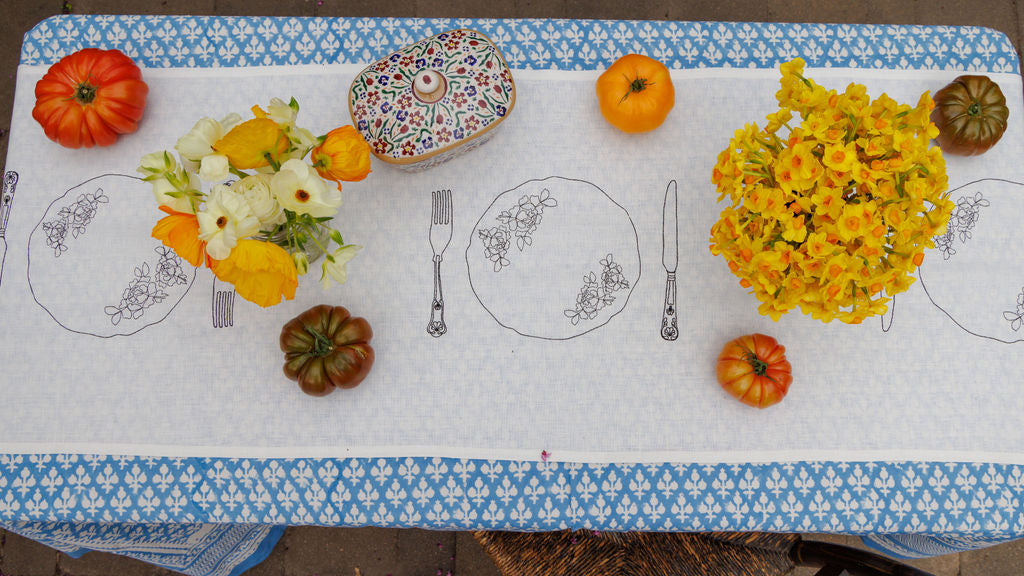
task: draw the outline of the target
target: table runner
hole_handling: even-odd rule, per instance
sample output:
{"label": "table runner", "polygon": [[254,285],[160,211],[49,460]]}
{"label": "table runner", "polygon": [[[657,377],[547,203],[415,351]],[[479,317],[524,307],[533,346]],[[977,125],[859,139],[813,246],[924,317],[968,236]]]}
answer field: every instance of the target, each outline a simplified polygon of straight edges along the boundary
{"label": "table runner", "polygon": [[[539,529],[575,526],[615,529],[782,529],[846,531],[953,532],[996,536],[1020,533],[1012,479],[1021,475],[1013,455],[990,453],[977,464],[944,464],[942,459],[886,463],[883,445],[865,462],[777,462],[809,458],[807,453],[777,453],[764,465],[743,464],[754,457],[740,455],[735,465],[721,464],[723,453],[703,458],[703,464],[665,464],[664,450],[650,451],[643,465],[617,464],[614,456],[595,456],[564,440],[551,447],[540,441],[506,454],[462,452],[462,459],[431,457],[448,455],[440,448],[399,447],[399,455],[386,458],[243,459],[122,457],[103,475],[80,464],[77,456],[65,457],[60,467],[49,457],[13,455],[6,461],[20,489],[7,492],[1,518],[53,518],[81,512],[77,495],[99,477],[107,477],[106,492],[129,478],[136,478],[132,496],[92,499],[91,518],[100,508],[112,519],[182,518],[159,506],[140,518],[138,491],[160,476],[163,485],[149,499],[170,489],[192,495],[182,515],[201,509],[197,517],[226,522],[361,524]],[[96,18],[48,20],[26,37],[22,64],[43,64],[87,41],[119,46],[146,66],[197,66],[369,61],[419,37],[455,26],[473,26],[493,36],[514,68],[600,69],[624,51],[640,51],[662,58],[674,68],[748,66],[769,68],[798,54],[814,66],[914,69],[965,69],[1017,73],[1016,59],[1006,39],[993,31],[957,28],[601,22],[143,18]],[[950,162],[965,177],[1012,176],[1012,163],[999,175],[988,168],[1019,150],[1019,125],[1014,144],[1008,136],[982,169]],[[823,85],[851,78],[888,88],[886,73],[813,74]],[[525,94],[535,93],[558,76],[524,72],[516,76]],[[440,169],[453,184],[470,171],[468,156]],[[386,167],[377,167],[365,189],[390,186]],[[1010,97],[1019,119],[1019,85],[1002,82]],[[173,144],[173,134],[189,127],[166,124],[161,146]],[[904,74],[920,82],[914,89],[945,76],[928,73]],[[684,189],[706,181],[706,175],[687,170]],[[651,244],[649,227],[638,226],[638,245]],[[502,179],[517,184],[535,177],[522,171]],[[938,454],[953,437],[944,437],[927,446]],[[643,184],[644,194],[658,194],[655,186],[661,175]],[[41,47],[56,38],[66,42],[47,54]],[[315,98],[303,93],[304,110],[317,109]],[[491,200],[512,185],[480,193]],[[348,207],[362,191],[346,187]],[[552,461],[540,462],[540,450],[551,448]],[[480,154],[501,144],[501,133],[493,143],[471,154]],[[917,313],[935,312],[919,297]],[[836,329],[812,325],[807,330],[834,334]],[[758,326],[748,309],[739,321]],[[149,445],[139,454],[160,454],[161,448]],[[353,265],[353,281],[338,294],[355,286],[360,274]],[[18,128],[12,137],[11,158],[16,157]],[[133,166],[129,160],[112,162],[122,171]],[[769,72],[759,76],[769,88],[774,74]],[[894,96],[901,84],[889,74]],[[60,485],[72,491],[54,499]],[[971,446],[960,446],[961,455],[972,455]],[[702,77],[678,73],[683,82]],[[622,185],[606,197],[623,196]],[[19,195],[15,210],[28,202]],[[56,505],[41,508],[40,498]],[[49,475],[51,490],[41,489]],[[697,250],[702,238],[691,237]],[[550,409],[538,402],[533,410]],[[761,112],[747,115],[759,121]]]}

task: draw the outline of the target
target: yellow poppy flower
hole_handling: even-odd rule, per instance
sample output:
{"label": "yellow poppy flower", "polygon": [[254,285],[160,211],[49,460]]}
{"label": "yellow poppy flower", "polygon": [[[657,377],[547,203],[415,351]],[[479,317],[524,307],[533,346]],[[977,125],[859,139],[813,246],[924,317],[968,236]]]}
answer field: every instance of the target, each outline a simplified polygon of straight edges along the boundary
{"label": "yellow poppy flower", "polygon": [[298,284],[297,273],[292,257],[287,251],[273,243],[250,239],[241,239],[226,259],[211,261],[210,267],[217,278],[234,285],[236,292],[242,297],[263,307],[273,306],[281,302],[283,298],[289,300],[293,299]]}
{"label": "yellow poppy flower", "polygon": [[282,156],[288,151],[290,144],[288,137],[274,121],[268,118],[255,118],[239,124],[232,129],[213,145],[213,150],[226,156],[233,167],[240,170],[254,169],[280,163]]}

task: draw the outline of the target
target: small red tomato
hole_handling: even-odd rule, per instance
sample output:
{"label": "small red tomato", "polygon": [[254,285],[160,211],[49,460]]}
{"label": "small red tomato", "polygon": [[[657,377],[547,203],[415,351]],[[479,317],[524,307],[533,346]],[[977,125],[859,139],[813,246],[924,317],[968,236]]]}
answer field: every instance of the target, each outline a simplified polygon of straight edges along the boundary
{"label": "small red tomato", "polygon": [[725,345],[718,358],[716,372],[718,381],[724,389],[743,403],[760,408],[764,408],[780,402],[787,393],[792,380],[791,365],[786,359],[784,347],[778,344],[774,338],[761,334],[749,334],[733,340]]}

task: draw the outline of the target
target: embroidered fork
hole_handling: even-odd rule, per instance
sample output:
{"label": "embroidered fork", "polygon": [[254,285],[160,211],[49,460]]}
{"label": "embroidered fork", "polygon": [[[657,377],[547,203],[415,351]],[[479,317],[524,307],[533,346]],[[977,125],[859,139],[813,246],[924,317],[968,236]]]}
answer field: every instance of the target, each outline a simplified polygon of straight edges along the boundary
{"label": "embroidered fork", "polygon": [[451,240],[453,226],[451,190],[441,190],[432,192],[432,213],[429,234],[429,239],[433,254],[434,270],[434,289],[430,320],[426,331],[436,339],[447,332],[447,327],[444,318],[444,302],[441,278],[441,264],[444,252]]}

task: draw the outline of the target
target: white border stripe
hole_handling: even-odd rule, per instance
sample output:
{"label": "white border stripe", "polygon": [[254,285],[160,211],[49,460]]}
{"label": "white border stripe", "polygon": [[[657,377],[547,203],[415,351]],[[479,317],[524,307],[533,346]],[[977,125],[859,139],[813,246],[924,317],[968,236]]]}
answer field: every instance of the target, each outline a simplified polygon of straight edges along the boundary
{"label": "white border stripe", "polygon": [[541,461],[541,452],[548,451],[548,461],[593,464],[763,464],[803,462],[943,462],[1024,465],[1024,453],[986,451],[894,449],[881,450],[801,449],[750,452],[734,451],[678,451],[600,452],[560,450],[556,447],[539,447],[532,449],[498,449],[475,447],[385,446],[321,447],[312,446],[294,447],[194,446],[189,447],[143,444],[25,443],[1,443],[0,454],[78,454],[167,458],[251,458],[260,459],[283,458],[439,458],[485,460]]}

